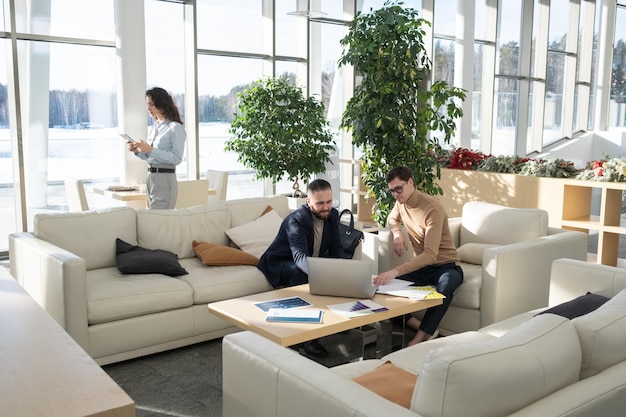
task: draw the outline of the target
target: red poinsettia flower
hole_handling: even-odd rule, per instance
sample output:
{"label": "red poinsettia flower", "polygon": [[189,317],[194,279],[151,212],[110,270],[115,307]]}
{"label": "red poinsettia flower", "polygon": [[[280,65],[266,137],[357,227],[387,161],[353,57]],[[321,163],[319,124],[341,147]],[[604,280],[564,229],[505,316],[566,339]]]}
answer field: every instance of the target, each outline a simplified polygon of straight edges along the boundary
{"label": "red poinsettia flower", "polygon": [[469,170],[477,167],[479,163],[488,157],[490,155],[486,155],[481,152],[477,151],[473,151],[469,149],[465,148],[457,148],[452,151],[450,158],[450,163],[449,168],[462,169]]}

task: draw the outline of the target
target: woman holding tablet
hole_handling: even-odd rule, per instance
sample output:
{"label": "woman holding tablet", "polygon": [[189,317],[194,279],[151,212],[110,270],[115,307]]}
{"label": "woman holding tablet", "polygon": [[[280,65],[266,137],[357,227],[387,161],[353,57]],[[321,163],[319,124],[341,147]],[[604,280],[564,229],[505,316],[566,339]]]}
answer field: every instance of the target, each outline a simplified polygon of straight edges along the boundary
{"label": "woman holding tablet", "polygon": [[183,158],[186,136],[186,132],[183,126],[183,122],[178,109],[171,95],[161,87],[154,87],[146,91],[147,110],[152,117],[154,122],[147,139],[133,142],[127,141],[128,150],[134,153],[138,157],[148,162],[148,175],[146,183],[146,187],[149,209],[173,209],[177,199],[178,190],[175,169],[176,165],[180,164]]}

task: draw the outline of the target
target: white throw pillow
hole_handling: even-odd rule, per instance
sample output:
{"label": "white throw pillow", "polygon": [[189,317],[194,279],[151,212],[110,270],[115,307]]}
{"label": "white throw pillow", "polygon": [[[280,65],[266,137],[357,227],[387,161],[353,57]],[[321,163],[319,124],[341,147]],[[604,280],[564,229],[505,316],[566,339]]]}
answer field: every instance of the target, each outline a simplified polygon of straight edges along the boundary
{"label": "white throw pillow", "polygon": [[482,265],[483,254],[484,250],[490,248],[495,247],[500,245],[485,244],[475,243],[468,243],[459,247],[457,250],[460,256],[461,261],[469,263],[478,265]]}
{"label": "white throw pillow", "polygon": [[253,221],[239,226],[234,227],[225,231],[228,236],[240,249],[257,257],[260,258],[275,238],[282,222],[282,219],[274,209],[265,214]]}
{"label": "white throw pillow", "polygon": [[626,290],[622,290],[593,312],[583,315],[572,320],[578,334],[582,350],[582,362],[580,378],[584,379],[597,374],[614,365],[626,359],[626,351],[623,346],[626,339]]}

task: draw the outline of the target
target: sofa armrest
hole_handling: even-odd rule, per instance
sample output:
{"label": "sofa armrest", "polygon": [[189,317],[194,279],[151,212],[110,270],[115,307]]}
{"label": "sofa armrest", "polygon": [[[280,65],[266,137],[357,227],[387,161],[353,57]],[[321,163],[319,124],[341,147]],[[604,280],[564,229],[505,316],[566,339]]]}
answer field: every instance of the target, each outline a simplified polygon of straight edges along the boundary
{"label": "sofa armrest", "polygon": [[480,328],[527,311],[547,306],[550,283],[550,275],[553,261],[560,258],[569,258],[581,260],[585,260],[587,253],[587,234],[575,231],[568,231],[550,228],[549,235],[512,244],[486,249],[483,254],[483,268],[480,301],[481,320]]}
{"label": "sofa armrest", "polygon": [[558,259],[553,262],[552,266],[550,284],[549,306],[557,305],[590,292],[608,297],[612,297],[626,287],[626,269],[610,266],[592,263],[581,260],[569,259]]}
{"label": "sofa armrest", "polygon": [[224,336],[222,347],[223,389],[223,417],[264,417],[287,416],[313,417],[324,416],[348,416],[377,417],[381,416],[416,417],[416,413],[384,399],[351,380],[341,376],[329,369],[300,355],[292,349],[283,347],[257,334],[245,331]]}
{"label": "sofa armrest", "polygon": [[460,245],[460,235],[462,222],[462,218],[460,217],[453,217],[448,219],[448,223],[450,232],[454,243],[454,245],[457,249]]}
{"label": "sofa armrest", "polygon": [[20,284],[74,339],[82,348],[89,352],[87,310],[86,279],[86,262],[81,258],[57,246],[36,237],[30,233],[22,232],[9,235],[10,273]]}
{"label": "sofa armrest", "polygon": [[393,235],[388,228],[383,228],[378,231],[378,268],[381,273],[392,269],[401,264],[409,261],[413,258],[414,252],[406,229],[402,228],[402,232],[404,236],[405,242],[407,242],[409,246],[409,250],[405,251],[400,257],[395,254],[393,244]]}
{"label": "sofa armrest", "polygon": [[371,262],[371,272],[374,276],[378,274],[379,262],[379,255],[378,250],[379,240],[377,234],[364,231],[363,233],[364,237],[363,241],[359,245],[356,250],[353,259],[357,259],[368,260]]}

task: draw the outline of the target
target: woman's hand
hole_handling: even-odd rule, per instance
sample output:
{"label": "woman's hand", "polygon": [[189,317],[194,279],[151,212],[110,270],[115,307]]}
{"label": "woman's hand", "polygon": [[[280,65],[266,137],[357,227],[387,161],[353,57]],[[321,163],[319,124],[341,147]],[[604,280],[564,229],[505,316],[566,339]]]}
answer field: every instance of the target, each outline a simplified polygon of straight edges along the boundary
{"label": "woman's hand", "polygon": [[151,153],[153,149],[153,147],[143,140],[133,143],[129,143],[128,149],[136,153],[138,152]]}
{"label": "woman's hand", "polygon": [[128,150],[132,152],[136,153],[139,151],[137,147],[137,143],[135,142],[130,141],[126,141],[127,147]]}

